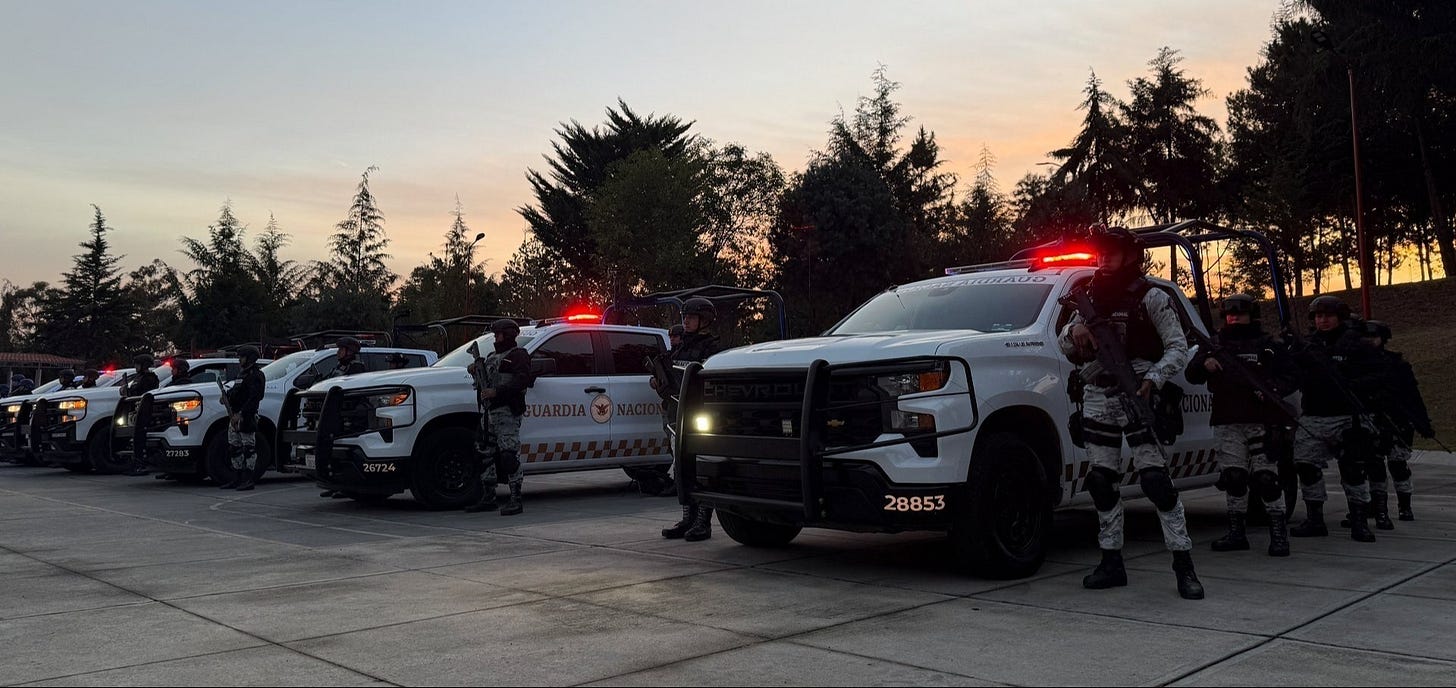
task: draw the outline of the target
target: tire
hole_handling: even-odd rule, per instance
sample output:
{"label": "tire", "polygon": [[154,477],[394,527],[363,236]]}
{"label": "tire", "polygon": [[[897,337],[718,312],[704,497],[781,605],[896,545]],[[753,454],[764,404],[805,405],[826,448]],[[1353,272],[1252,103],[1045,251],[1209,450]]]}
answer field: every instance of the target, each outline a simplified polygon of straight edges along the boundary
{"label": "tire", "polygon": [[103,474],[118,474],[128,472],[134,464],[131,460],[123,460],[116,453],[112,444],[111,419],[104,419],[92,432],[86,443],[86,458],[96,473]]}
{"label": "tire", "polygon": [[1047,491],[1047,479],[1042,462],[1030,446],[1012,433],[996,433],[977,443],[972,459],[968,480],[968,501],[958,505],[951,530],[950,541],[957,564],[971,574],[994,579],[1017,579],[1035,574],[1044,562],[1047,542],[1052,520],[1051,505]]}
{"label": "tire", "polygon": [[459,509],[479,501],[482,493],[475,450],[475,433],[470,429],[458,427],[443,427],[434,431],[417,446],[412,456],[411,493],[415,499],[429,508],[438,510]]}
{"label": "tire", "polygon": [[665,490],[672,481],[670,474],[671,464],[657,466],[641,466],[623,467],[624,473],[632,480],[640,484],[642,493],[657,494]]}
{"label": "tire", "polygon": [[718,511],[717,515],[723,531],[736,542],[749,547],[768,548],[782,547],[793,541],[802,530],[802,526],[791,526],[757,521],[725,511]]}
{"label": "tire", "polygon": [[236,473],[231,464],[230,448],[227,441],[227,434],[225,429],[213,432],[206,438],[204,445],[204,453],[205,475],[219,485],[232,482],[236,477]]}
{"label": "tire", "polygon": [[88,463],[83,462],[79,464],[63,464],[62,467],[69,472],[80,474],[88,474],[93,472],[94,468]]}

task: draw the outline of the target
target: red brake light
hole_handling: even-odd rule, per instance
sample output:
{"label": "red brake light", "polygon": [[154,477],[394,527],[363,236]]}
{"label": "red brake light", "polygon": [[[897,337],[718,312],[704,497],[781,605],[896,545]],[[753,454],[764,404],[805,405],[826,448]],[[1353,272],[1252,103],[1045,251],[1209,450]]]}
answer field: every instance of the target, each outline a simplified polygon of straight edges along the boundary
{"label": "red brake light", "polygon": [[1095,265],[1097,261],[1097,256],[1089,252],[1071,252],[1041,256],[1038,260],[1038,264],[1043,267],[1081,265]]}

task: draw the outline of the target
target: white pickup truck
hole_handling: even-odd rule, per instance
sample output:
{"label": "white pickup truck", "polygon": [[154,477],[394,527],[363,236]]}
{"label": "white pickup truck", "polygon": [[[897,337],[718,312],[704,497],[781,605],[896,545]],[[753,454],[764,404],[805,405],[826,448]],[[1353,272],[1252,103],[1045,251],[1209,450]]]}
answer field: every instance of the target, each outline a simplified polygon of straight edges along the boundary
{"label": "white pickup truck", "polygon": [[[29,447],[29,417],[35,400],[59,389],[61,385],[60,380],[53,380],[42,384],[27,394],[9,396],[0,400],[0,461],[7,461],[29,465],[39,465]],[[98,378],[97,387],[107,387],[118,383],[121,377],[113,374],[106,374]]]}
{"label": "white pickup truck", "polygon": [[[234,478],[227,443],[227,414],[218,382],[236,379],[238,367],[234,366],[225,375],[209,377],[209,373],[193,373],[194,384],[160,388],[149,395],[125,402],[116,416],[114,431],[120,455],[139,458],[144,466],[182,481],[195,482],[209,477],[222,484]],[[278,419],[287,392],[299,386],[306,387],[329,375],[337,365],[336,346],[292,353],[273,361],[260,361],[266,382],[264,397],[259,406],[258,475],[275,466],[273,459]],[[387,370],[390,355],[404,355],[406,367],[424,367],[439,359],[433,351],[383,347],[363,347],[358,358],[369,371]],[[141,435],[135,430],[145,424]]]}
{"label": "white pickup truck", "polygon": [[[1053,508],[1090,502],[1082,487],[1089,468],[1086,452],[1070,437],[1068,380],[1075,367],[1059,351],[1057,335],[1073,312],[1057,300],[1094,273],[1095,258],[1080,252],[1069,255],[1036,255],[1007,263],[951,269],[946,276],[892,288],[874,297],[820,337],[762,344],[726,351],[686,370],[682,389],[679,493],[716,507],[724,531],[737,542],[754,546],[782,546],[807,526],[865,532],[948,530],[957,561],[973,571],[996,577],[1028,576],[1042,564]],[[1209,424],[1211,400],[1205,387],[1190,385],[1179,376],[1185,429],[1173,444],[1163,447],[1177,487],[1204,487],[1215,482],[1214,438]],[[1179,287],[1154,279],[1184,313],[1185,326],[1206,331],[1204,319]],[[1123,494],[1139,494],[1132,474]]]}
{"label": "white pickup truck", "polygon": [[[468,365],[473,361],[466,343],[429,368],[364,374],[322,381],[284,405],[280,440],[294,449],[285,460],[286,469],[307,474],[321,486],[361,501],[379,501],[406,490],[430,508],[458,508],[481,497],[474,441],[479,416]],[[660,480],[671,463],[670,447],[664,431],[660,399],[649,384],[650,373],[643,359],[665,351],[669,342],[663,329],[601,324],[595,320],[522,327],[518,342],[531,355],[538,374],[527,394],[521,433],[520,459],[527,474],[619,468],[636,478],[655,477]],[[494,341],[489,335],[473,340],[487,353]]]}
{"label": "white pickup truck", "polygon": [[[123,400],[124,380],[135,374],[137,370],[130,368],[114,372],[117,379],[115,386],[57,391],[39,397],[35,402],[29,420],[30,448],[41,461],[61,466],[73,472],[120,473],[132,467],[130,457],[118,457],[114,450],[112,430],[115,412]],[[230,366],[236,369],[237,359],[207,358],[203,359],[188,359],[192,375],[223,374]],[[153,370],[164,388],[171,381],[172,369],[165,362]]]}

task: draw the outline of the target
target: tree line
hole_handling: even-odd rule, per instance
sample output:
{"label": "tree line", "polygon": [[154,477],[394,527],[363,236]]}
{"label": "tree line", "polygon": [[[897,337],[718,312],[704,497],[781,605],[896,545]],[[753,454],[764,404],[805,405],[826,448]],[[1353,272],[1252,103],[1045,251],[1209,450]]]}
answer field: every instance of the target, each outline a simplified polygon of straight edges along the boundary
{"label": "tree line", "polygon": [[[529,237],[497,273],[476,257],[472,231],[458,202],[439,251],[403,277],[390,271],[385,220],[365,171],[330,240],[328,260],[302,263],[282,257],[290,238],[273,218],[251,241],[228,203],[202,237],[183,239],[184,268],[155,260],[125,274],[100,207],[70,271],[56,284],[6,285],[0,304],[4,350],[43,351],[97,360],[135,350],[198,350],[301,331],[339,328],[386,329],[397,320],[422,321],[474,312],[550,316],[576,304],[602,305],[633,294],[712,283],[777,289],[788,301],[792,332],[805,335],[822,329],[885,286],[937,275],[944,267],[1004,259],[1015,250],[1099,223],[1145,225],[1197,217],[1259,229],[1273,239],[1294,295],[1352,286],[1357,269],[1349,72],[1353,72],[1362,142],[1365,220],[1381,282],[1393,281],[1395,268],[1414,263],[1422,279],[1434,278],[1456,262],[1450,213],[1456,169],[1456,5],[1430,0],[1312,0],[1286,3],[1244,87],[1227,97],[1228,119],[1222,124],[1199,110],[1211,94],[1174,49],[1160,49],[1143,72],[1114,87],[1092,72],[1085,83],[1077,131],[1044,165],[1003,190],[995,175],[995,155],[984,146],[969,179],[950,173],[933,131],[915,123],[895,96],[900,87],[882,66],[872,74],[869,93],[828,122],[827,138],[802,171],[787,173],[770,155],[695,132],[694,123],[671,114],[642,114],[619,100],[594,127],[571,120],[558,128],[544,169],[526,171],[533,196],[519,211]],[[1267,272],[1258,256],[1228,246],[1206,260],[1220,272],[1219,291],[1266,288]],[[1328,37],[1323,49],[1311,39],[1318,31]]]}

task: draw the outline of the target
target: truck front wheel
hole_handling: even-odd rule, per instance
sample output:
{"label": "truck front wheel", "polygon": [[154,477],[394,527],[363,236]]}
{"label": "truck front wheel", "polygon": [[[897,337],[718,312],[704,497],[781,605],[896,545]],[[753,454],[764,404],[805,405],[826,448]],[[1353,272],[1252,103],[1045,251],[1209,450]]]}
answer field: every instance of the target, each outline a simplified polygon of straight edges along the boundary
{"label": "truck front wheel", "polygon": [[1034,574],[1044,562],[1047,537],[1052,521],[1045,471],[1035,451],[1026,443],[1012,433],[997,433],[977,443],[972,459],[968,480],[967,501],[957,508],[949,540],[958,564],[972,574],[997,579],[1023,578]]}
{"label": "truck front wheel", "polygon": [[479,501],[482,494],[475,451],[475,436],[472,430],[459,427],[443,427],[433,432],[418,444],[412,457],[411,492],[415,499],[432,509],[459,509]]}
{"label": "truck front wheel", "polygon": [[717,515],[723,530],[730,538],[743,545],[751,547],[768,548],[780,547],[786,545],[796,538],[803,528],[799,526],[793,526],[770,523],[754,520],[728,512],[719,510]]}

